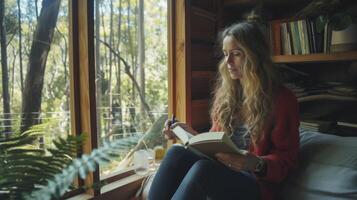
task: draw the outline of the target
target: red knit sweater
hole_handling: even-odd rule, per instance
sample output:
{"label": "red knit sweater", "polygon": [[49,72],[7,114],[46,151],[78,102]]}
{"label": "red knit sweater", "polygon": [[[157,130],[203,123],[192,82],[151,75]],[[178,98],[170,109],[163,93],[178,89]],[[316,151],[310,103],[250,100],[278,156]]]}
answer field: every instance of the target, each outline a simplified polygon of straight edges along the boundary
{"label": "red knit sweater", "polygon": [[[274,106],[274,111],[271,118],[268,121],[264,129],[264,137],[256,148],[251,144],[249,151],[254,154],[262,157],[267,163],[267,172],[265,177],[257,177],[261,188],[262,198],[264,200],[273,200],[276,196],[280,188],[280,183],[291,171],[297,167],[298,152],[299,146],[299,133],[298,128],[299,124],[298,103],[293,93],[285,87],[281,87],[281,88],[275,99]],[[214,123],[210,131],[218,131],[222,130],[218,124]]]}

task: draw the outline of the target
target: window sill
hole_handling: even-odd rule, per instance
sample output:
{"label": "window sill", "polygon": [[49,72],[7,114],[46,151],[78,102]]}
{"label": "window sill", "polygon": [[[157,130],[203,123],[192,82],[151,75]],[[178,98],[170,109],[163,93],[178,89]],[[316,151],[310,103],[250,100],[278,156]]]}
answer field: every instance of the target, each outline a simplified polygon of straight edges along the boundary
{"label": "window sill", "polygon": [[146,176],[134,174],[132,175],[127,177],[113,182],[106,185],[101,188],[101,194],[103,194],[119,188],[125,187],[125,186],[138,181],[142,181]]}
{"label": "window sill", "polygon": [[116,181],[114,181],[106,185],[101,188],[101,195],[98,196],[94,198],[92,195],[86,194],[85,193],[77,195],[67,199],[65,200],[81,200],[98,199],[105,200],[118,199],[119,196],[121,200],[122,199],[129,199],[134,196],[140,187],[142,182],[146,176],[142,175],[133,174],[131,175]]}
{"label": "window sill", "polygon": [[102,200],[105,200],[118,199],[119,196],[121,200],[122,199],[129,199],[135,196],[136,192],[137,192],[146,176],[134,174],[132,175],[117,181],[110,183],[107,185],[103,186],[101,190],[101,195],[98,197]]}
{"label": "window sill", "polygon": [[88,200],[93,198],[93,196],[88,194],[82,193],[84,194],[80,194],[66,199],[67,200]]}

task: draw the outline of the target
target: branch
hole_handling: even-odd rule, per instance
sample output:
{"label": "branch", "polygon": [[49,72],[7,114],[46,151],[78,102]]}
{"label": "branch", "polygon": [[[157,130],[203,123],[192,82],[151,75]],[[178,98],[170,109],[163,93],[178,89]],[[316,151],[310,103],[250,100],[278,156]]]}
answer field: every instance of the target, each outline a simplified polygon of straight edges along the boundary
{"label": "branch", "polygon": [[155,119],[151,112],[149,111],[151,110],[145,99],[137,82],[133,75],[130,71],[130,66],[120,55],[120,53],[119,53],[112,48],[111,45],[104,41],[99,38],[95,37],[99,41],[103,44],[124,64],[124,72],[127,74],[134,84],[135,87],[138,91],[139,96],[142,103],[143,104],[147,114],[149,117],[151,122],[154,123]]}

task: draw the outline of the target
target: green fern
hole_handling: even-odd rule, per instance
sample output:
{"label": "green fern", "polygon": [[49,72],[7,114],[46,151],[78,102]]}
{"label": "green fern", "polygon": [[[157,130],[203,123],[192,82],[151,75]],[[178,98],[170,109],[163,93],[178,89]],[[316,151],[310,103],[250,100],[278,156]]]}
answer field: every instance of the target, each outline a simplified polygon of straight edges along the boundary
{"label": "green fern", "polygon": [[83,179],[85,178],[88,172],[92,172],[96,170],[98,165],[108,163],[110,159],[115,157],[133,147],[138,141],[141,137],[141,135],[133,135],[133,136],[120,139],[111,142],[107,141],[103,141],[103,146],[99,148],[94,150],[88,155],[85,154],[80,158],[73,160],[72,164],[65,168],[61,173],[57,175],[52,179],[48,181],[47,185],[34,192],[25,198],[27,199],[34,199],[49,200],[53,198],[58,198],[62,196],[68,189],[73,180],[77,174]]}
{"label": "green fern", "polygon": [[20,135],[4,140],[0,140],[0,199],[39,199],[44,200],[48,199],[60,198],[69,188],[75,178],[78,174],[83,180],[89,172],[96,170],[98,165],[108,163],[111,159],[127,153],[131,149],[141,148],[144,142],[147,147],[159,143],[164,139],[160,134],[165,120],[167,116],[162,116],[157,120],[149,131],[143,135],[139,134],[109,142],[104,140],[101,147],[92,151],[90,155],[84,155],[80,158],[72,160],[75,156],[78,148],[84,137],[76,137],[70,136],[66,139],[60,138],[54,141],[55,148],[49,148],[46,150],[35,148],[30,144],[35,144],[39,136],[48,132],[48,127],[42,124],[33,127],[28,131]]}
{"label": "green fern", "polygon": [[64,168],[69,165],[74,157],[76,157],[78,147],[82,145],[83,137],[81,136],[68,136],[66,139],[60,138],[54,142],[55,148],[41,149],[36,146],[39,136],[43,136],[44,133],[48,132],[48,124],[43,124],[39,125],[36,125],[27,131],[21,134],[17,134],[7,139],[0,140],[0,199],[23,199],[23,195],[31,192],[36,189],[38,185],[44,185]]}

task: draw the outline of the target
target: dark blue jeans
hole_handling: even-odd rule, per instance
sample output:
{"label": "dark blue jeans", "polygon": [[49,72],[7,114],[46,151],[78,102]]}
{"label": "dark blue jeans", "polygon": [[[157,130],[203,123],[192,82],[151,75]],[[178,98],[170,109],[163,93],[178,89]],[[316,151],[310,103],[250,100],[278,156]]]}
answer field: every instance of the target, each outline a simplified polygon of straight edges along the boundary
{"label": "dark blue jeans", "polygon": [[237,172],[232,170],[220,163],[202,158],[198,156],[191,151],[181,146],[174,146],[170,148],[161,164],[159,169],[155,176],[150,189],[148,197],[149,200],[167,200],[171,199],[178,200],[205,200],[207,199],[228,200],[232,199],[237,200],[256,200],[260,199],[260,189],[255,177],[251,174],[243,171]]}

